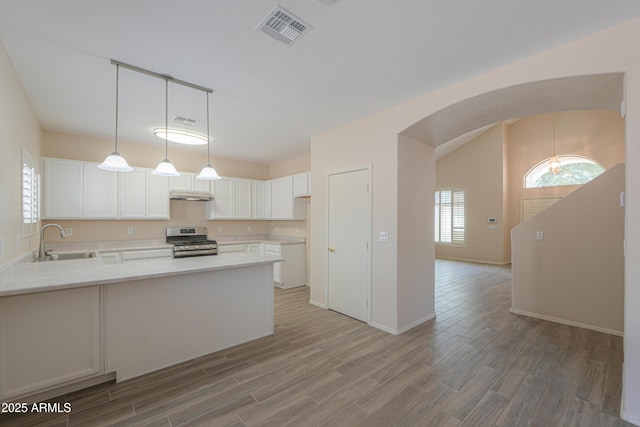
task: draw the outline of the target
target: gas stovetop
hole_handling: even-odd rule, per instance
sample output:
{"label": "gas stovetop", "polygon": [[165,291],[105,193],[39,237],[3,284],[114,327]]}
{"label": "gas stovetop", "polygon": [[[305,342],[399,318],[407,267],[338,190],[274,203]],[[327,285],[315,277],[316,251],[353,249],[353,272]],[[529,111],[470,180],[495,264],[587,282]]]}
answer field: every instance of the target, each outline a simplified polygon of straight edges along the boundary
{"label": "gas stovetop", "polygon": [[206,227],[168,227],[166,231],[166,241],[174,245],[173,252],[174,258],[194,256],[213,255],[218,255],[217,241],[208,239],[208,235]]}

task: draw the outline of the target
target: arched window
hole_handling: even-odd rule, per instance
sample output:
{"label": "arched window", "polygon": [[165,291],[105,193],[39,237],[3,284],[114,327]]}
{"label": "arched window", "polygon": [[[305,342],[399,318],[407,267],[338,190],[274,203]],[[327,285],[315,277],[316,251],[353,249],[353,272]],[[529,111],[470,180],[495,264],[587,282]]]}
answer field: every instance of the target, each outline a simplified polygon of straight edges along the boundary
{"label": "arched window", "polygon": [[533,188],[557,186],[570,185],[579,185],[587,183],[605,171],[605,168],[594,160],[582,156],[572,155],[567,155],[563,156],[558,156],[561,165],[558,173],[554,174],[550,173],[550,158],[543,161],[531,168],[524,178],[524,184],[525,188]]}

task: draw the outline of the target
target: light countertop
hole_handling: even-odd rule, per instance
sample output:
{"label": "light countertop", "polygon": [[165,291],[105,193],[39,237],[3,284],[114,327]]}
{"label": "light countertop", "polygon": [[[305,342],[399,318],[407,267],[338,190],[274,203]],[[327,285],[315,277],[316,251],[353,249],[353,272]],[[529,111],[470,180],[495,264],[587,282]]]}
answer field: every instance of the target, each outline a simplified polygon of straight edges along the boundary
{"label": "light countertop", "polygon": [[72,288],[105,284],[159,277],[246,267],[269,264],[284,261],[280,258],[244,253],[226,253],[213,256],[203,256],[184,258],[170,258],[147,260],[117,264],[104,264],[100,256],[96,258],[73,260],[38,262],[22,262],[0,272],[0,297]]}

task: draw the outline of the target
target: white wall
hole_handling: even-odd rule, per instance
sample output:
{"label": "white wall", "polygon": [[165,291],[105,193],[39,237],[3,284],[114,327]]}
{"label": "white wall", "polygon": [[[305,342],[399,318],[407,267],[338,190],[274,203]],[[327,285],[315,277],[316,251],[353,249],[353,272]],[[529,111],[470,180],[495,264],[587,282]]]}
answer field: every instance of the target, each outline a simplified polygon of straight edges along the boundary
{"label": "white wall", "polygon": [[[625,237],[627,260],[640,260],[640,195],[640,57],[637,53],[637,42],[640,38],[640,19],[635,19],[623,25],[598,33],[561,47],[409,101],[357,121],[315,136],[311,140],[311,169],[320,190],[312,206],[311,224],[312,246],[311,297],[318,303],[325,303],[326,268],[326,173],[331,169],[370,162],[373,166],[373,233],[384,230],[390,231],[391,241],[383,247],[379,244],[373,245],[372,292],[373,317],[376,321],[397,328],[397,312],[405,309],[397,305],[398,286],[397,279],[397,238],[393,232],[398,227],[397,180],[395,147],[398,143],[398,134],[422,119],[460,101],[502,89],[544,80],[595,74],[624,72],[626,77],[626,190],[627,196]],[[633,307],[640,299],[640,262],[625,262],[625,335],[624,396],[623,418],[640,424],[640,355],[640,312]],[[434,168],[434,162],[429,162],[425,167]],[[425,259],[429,264],[434,259]]]}
{"label": "white wall", "polygon": [[[619,194],[624,191],[624,164],[619,164],[604,173],[512,230],[512,308],[514,312],[558,321],[614,334],[623,335],[624,276],[623,238],[624,234],[624,208],[620,207]],[[542,241],[535,238],[538,231],[544,232]]]}
{"label": "white wall", "polygon": [[22,215],[21,209],[22,205],[22,169],[21,156],[22,148],[26,149],[32,159],[38,164],[40,160],[41,128],[2,42],[0,41],[0,194],[0,238],[4,238],[4,255],[0,256],[0,266],[4,265],[21,255],[38,247],[38,235],[23,239],[21,235]]}

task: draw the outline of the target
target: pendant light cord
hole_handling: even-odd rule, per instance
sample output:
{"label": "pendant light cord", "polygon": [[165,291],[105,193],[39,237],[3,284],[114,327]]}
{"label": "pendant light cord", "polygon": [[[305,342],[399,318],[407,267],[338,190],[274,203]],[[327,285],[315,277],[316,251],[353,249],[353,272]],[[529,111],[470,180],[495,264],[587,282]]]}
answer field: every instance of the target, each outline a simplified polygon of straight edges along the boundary
{"label": "pendant light cord", "polygon": [[165,78],[165,159],[168,160],[168,80],[169,79]]}
{"label": "pendant light cord", "polygon": [[206,164],[210,165],[210,125],[209,104],[209,92],[206,92],[207,108],[207,146],[208,160],[207,158],[208,163]]}
{"label": "pendant light cord", "polygon": [[115,152],[118,153],[118,121],[119,113],[118,115],[119,95],[119,64],[116,64],[116,82],[115,113]]}

